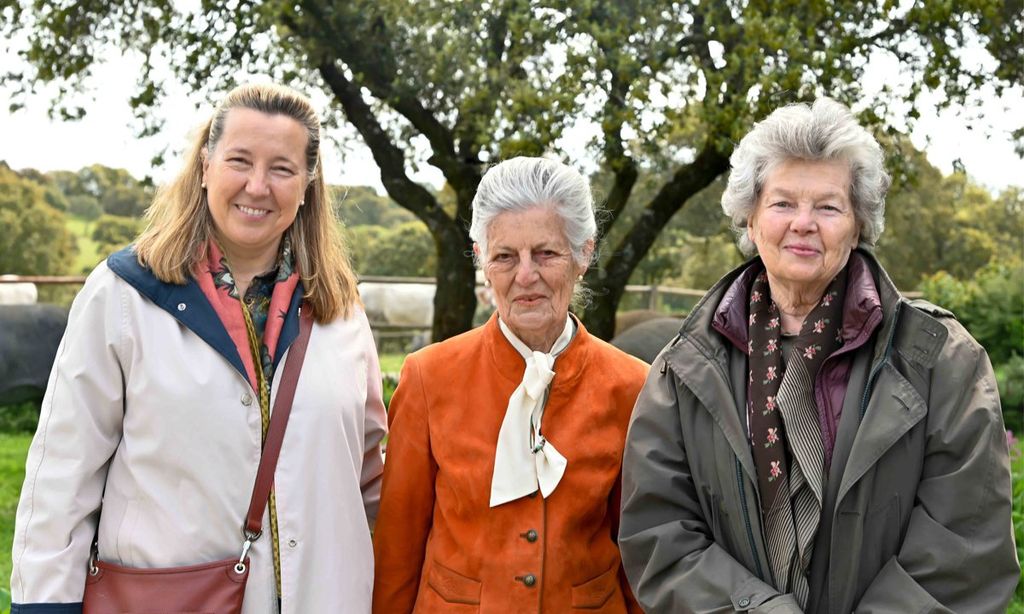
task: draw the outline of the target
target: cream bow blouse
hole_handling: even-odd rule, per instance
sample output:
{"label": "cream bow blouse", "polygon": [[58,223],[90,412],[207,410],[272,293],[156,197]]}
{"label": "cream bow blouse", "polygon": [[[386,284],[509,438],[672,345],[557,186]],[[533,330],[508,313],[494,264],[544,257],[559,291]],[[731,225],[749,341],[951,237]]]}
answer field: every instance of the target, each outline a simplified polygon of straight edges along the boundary
{"label": "cream bow blouse", "polygon": [[522,381],[510,397],[497,441],[489,507],[494,507],[527,495],[539,489],[545,498],[556,488],[566,469],[567,461],[542,434],[541,423],[549,385],[555,374],[552,369],[557,356],[567,347],[575,331],[575,325],[571,317],[567,316],[564,328],[548,353],[533,351],[514,334],[502,320],[498,320],[500,329],[510,343],[525,360],[526,366]]}

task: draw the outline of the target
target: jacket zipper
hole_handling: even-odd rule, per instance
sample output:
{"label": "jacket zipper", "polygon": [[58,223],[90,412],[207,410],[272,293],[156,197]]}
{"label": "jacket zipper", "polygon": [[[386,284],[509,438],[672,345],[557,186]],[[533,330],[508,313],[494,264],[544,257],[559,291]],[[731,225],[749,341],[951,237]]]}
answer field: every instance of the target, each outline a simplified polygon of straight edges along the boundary
{"label": "jacket zipper", "polygon": [[863,421],[869,397],[879,373],[886,362],[889,360],[896,330],[898,325],[899,317],[903,305],[900,301],[897,305],[896,312],[886,344],[884,353],[882,358],[879,362],[875,364],[870,373],[867,381],[862,399],[860,410],[860,417]]}
{"label": "jacket zipper", "polygon": [[738,458],[735,459],[737,479],[739,487],[741,505],[745,520],[748,537],[756,568],[756,572],[759,578],[764,578],[754,537],[749,513],[749,509],[746,498],[742,471],[742,467]]}

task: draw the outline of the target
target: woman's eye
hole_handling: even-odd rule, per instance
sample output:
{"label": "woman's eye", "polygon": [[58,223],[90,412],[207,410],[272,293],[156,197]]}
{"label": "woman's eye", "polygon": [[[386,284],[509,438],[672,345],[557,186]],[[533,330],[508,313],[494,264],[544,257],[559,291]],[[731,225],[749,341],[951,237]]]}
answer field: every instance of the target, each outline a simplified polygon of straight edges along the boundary
{"label": "woman's eye", "polygon": [[782,208],[786,208],[790,207],[790,203],[786,201],[780,201],[773,203],[770,205],[771,207]]}
{"label": "woman's eye", "polygon": [[295,174],[295,172],[292,168],[278,166],[271,169],[274,171],[286,175],[291,176]]}

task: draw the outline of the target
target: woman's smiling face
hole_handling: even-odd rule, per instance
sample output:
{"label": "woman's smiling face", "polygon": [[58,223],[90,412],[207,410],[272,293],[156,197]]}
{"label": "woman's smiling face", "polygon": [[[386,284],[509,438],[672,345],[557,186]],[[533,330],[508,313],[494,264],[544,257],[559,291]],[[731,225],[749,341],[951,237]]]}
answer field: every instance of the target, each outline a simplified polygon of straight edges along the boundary
{"label": "woman's smiling face", "polygon": [[230,262],[237,259],[273,262],[283,235],[295,219],[307,185],[306,153],[307,135],[303,126],[293,118],[283,115],[271,115],[247,108],[236,108],[228,112],[220,139],[204,160],[203,179],[207,189],[207,200],[217,239]]}
{"label": "woman's smiling face", "polygon": [[769,172],[748,223],[748,235],[756,246],[772,285],[781,284],[797,292],[814,291],[820,287],[822,291],[845,265],[851,252],[858,245],[859,233],[850,196],[851,175],[848,163],[841,160],[812,161],[802,160],[785,160]]}

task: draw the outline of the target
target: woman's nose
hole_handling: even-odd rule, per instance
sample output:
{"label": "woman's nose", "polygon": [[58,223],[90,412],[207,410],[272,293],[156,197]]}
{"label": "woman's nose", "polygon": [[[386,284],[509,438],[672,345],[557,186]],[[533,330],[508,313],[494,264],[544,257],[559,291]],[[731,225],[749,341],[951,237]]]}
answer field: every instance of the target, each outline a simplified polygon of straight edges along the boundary
{"label": "woman's nose", "polygon": [[248,176],[246,184],[246,191],[249,195],[262,197],[269,193],[269,184],[267,172],[256,169],[253,169]]}
{"label": "woman's nose", "polygon": [[518,263],[516,273],[516,282],[520,285],[525,286],[530,284],[535,280],[537,273],[537,267],[531,256],[527,255],[525,257],[521,256]]}
{"label": "woman's nose", "polygon": [[794,231],[802,233],[811,232],[816,229],[816,221],[813,207],[798,207],[796,213],[792,221],[791,226]]}

